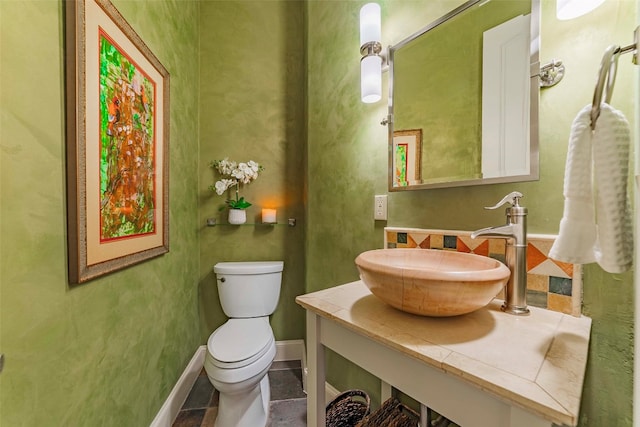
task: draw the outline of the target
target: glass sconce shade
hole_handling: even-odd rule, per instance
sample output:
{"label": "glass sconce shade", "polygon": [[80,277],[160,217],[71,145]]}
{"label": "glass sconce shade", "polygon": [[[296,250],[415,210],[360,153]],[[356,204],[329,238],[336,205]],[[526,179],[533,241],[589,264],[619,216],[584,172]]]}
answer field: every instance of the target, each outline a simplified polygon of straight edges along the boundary
{"label": "glass sconce shade", "polygon": [[362,46],[369,42],[381,42],[381,10],[379,5],[375,3],[368,3],[361,8],[360,13],[360,46]]}
{"label": "glass sconce shade", "polygon": [[363,103],[375,103],[381,99],[382,88],[381,81],[382,59],[379,55],[372,55],[362,58],[361,63],[361,98]]}
{"label": "glass sconce shade", "polygon": [[360,10],[360,51],[362,56],[361,63],[361,98],[363,103],[373,103],[381,100],[381,75],[382,59],[379,55],[381,48],[381,9],[379,5],[375,3],[367,3]]}
{"label": "glass sconce shade", "polygon": [[586,14],[600,6],[606,0],[557,0],[556,15],[559,20],[569,20]]}

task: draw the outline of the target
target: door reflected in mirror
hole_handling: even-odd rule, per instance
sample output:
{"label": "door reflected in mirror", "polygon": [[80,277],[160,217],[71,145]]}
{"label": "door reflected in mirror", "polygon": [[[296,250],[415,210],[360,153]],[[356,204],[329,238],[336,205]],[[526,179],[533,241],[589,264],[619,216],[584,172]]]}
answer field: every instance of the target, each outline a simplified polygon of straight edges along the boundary
{"label": "door reflected in mirror", "polygon": [[389,49],[390,70],[389,135],[389,190],[393,191],[538,180],[538,73],[529,71],[538,69],[539,2],[516,0],[471,0]]}

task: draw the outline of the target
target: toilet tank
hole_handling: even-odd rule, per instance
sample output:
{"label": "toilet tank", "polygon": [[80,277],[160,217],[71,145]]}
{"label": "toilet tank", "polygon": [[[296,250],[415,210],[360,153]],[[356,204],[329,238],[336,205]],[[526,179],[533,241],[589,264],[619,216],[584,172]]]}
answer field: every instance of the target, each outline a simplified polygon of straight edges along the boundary
{"label": "toilet tank", "polygon": [[216,275],[220,302],[226,315],[231,318],[243,318],[268,316],[274,312],[278,303],[280,291],[283,267],[283,261],[263,261],[259,262],[226,262],[218,263],[213,267]]}

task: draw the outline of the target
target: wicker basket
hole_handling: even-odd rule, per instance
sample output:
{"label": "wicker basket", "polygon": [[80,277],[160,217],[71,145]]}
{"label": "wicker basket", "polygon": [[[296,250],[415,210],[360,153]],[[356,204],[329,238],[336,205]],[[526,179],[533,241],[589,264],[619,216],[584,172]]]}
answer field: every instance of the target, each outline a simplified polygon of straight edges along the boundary
{"label": "wicker basket", "polygon": [[363,418],[369,414],[370,410],[370,399],[367,393],[361,390],[354,389],[346,391],[340,394],[326,406],[326,427],[355,427]]}
{"label": "wicker basket", "polygon": [[389,427],[415,427],[418,425],[420,418],[416,412],[402,404],[395,398],[391,398],[386,401],[379,409],[362,420],[356,427],[378,427],[382,426]]}

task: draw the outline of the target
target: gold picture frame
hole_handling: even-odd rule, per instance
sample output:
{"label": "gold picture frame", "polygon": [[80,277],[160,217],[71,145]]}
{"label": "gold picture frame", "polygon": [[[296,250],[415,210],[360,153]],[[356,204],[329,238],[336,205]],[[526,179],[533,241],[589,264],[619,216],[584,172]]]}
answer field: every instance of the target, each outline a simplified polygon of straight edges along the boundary
{"label": "gold picture frame", "polygon": [[67,191],[68,271],[70,284],[82,283],[169,252],[169,73],[109,0],[80,0],[65,2],[66,25]]}

